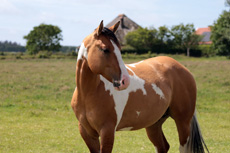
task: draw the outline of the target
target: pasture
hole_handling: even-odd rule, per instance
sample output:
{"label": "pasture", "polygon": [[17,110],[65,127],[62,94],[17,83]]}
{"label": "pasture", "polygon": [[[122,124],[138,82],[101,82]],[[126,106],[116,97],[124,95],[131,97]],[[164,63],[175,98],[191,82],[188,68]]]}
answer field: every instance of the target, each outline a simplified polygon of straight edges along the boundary
{"label": "pasture", "polygon": [[[69,152],[80,153],[89,152],[79,133],[77,125],[77,121],[71,108],[70,103],[75,86],[75,71],[76,59],[49,59],[19,60],[0,60],[0,152],[6,153],[15,152]],[[173,57],[187,67],[193,74],[197,83],[198,90],[197,109],[197,115],[203,135],[210,152],[215,153],[219,152],[226,153],[230,150],[230,70],[230,61],[223,58],[189,58],[182,56],[175,56]],[[127,132],[117,132],[116,134],[113,152],[118,153],[146,153],[155,152],[155,149],[148,139],[144,129],[139,131]],[[164,131],[170,145],[170,153],[174,153],[178,152],[179,145],[177,133],[173,119],[168,119],[163,126]],[[132,59],[125,59],[126,63],[134,62],[146,58],[145,56]]]}

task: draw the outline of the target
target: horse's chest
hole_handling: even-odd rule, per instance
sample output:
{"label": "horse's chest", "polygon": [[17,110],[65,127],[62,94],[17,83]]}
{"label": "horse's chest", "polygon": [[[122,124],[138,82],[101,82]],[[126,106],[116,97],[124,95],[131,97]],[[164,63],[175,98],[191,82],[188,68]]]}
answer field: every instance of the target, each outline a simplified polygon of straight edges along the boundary
{"label": "horse's chest", "polygon": [[101,126],[106,122],[116,122],[116,113],[114,109],[115,106],[111,96],[105,93],[103,94],[99,93],[95,94],[97,93],[93,94],[90,94],[86,96],[84,96],[84,99],[80,98],[78,99],[78,103],[76,106],[76,114],[78,119],[81,124],[86,124],[86,126],[89,126],[93,128],[93,129],[97,129]]}

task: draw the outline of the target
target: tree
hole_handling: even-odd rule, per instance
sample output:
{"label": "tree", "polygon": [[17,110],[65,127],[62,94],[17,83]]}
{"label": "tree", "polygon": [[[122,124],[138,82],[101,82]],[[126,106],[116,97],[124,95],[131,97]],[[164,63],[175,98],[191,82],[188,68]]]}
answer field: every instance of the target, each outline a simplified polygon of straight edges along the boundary
{"label": "tree", "polygon": [[226,6],[229,7],[230,7],[230,0],[226,0],[225,3]]}
{"label": "tree", "polygon": [[158,29],[158,38],[163,42],[167,42],[170,36],[170,32],[168,28],[165,26],[160,26]]}
{"label": "tree", "polygon": [[39,52],[40,51],[59,51],[60,47],[61,49],[60,41],[62,40],[61,29],[57,26],[42,24],[40,24],[40,25],[33,28],[28,35],[24,36],[24,40],[25,38],[27,41],[26,47],[27,51],[31,54],[35,54]]}
{"label": "tree", "polygon": [[158,38],[159,42],[158,44],[159,48],[158,46],[160,52],[169,52],[169,51],[172,47],[173,44],[172,43],[171,34],[169,29],[167,28],[169,27],[164,26],[160,26],[158,29]]}
{"label": "tree", "polygon": [[139,27],[138,29],[134,31],[127,34],[125,38],[126,40],[126,44],[131,46],[138,50],[143,50],[147,51],[153,49],[153,47],[156,40],[157,42],[157,30],[154,28],[149,29],[147,28],[143,28]]}
{"label": "tree", "polygon": [[190,49],[195,48],[198,44],[202,37],[198,35],[195,34],[195,29],[193,24],[189,24],[185,25],[184,24],[180,24],[180,25],[173,26],[171,29],[171,34],[173,38],[172,37],[174,44],[175,44],[177,49],[186,49],[187,51],[187,56],[190,56]]}
{"label": "tree", "polygon": [[224,11],[220,16],[217,21],[215,21],[213,26],[211,28],[212,32],[211,39],[213,41],[213,45],[214,49],[218,52],[219,55],[230,55],[230,12],[226,11]]}

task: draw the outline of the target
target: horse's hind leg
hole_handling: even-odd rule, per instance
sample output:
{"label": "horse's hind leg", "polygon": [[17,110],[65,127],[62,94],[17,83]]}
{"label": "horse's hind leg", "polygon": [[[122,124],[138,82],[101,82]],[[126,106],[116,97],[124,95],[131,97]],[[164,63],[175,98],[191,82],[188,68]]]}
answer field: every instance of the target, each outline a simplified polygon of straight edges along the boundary
{"label": "horse's hind leg", "polygon": [[189,147],[188,144],[190,133],[190,126],[191,128],[190,120],[175,120],[179,136],[180,146],[179,151],[180,149],[180,153],[191,153],[187,151],[191,150],[187,147]]}
{"label": "horse's hind leg", "polygon": [[97,137],[93,137],[89,135],[88,134],[82,125],[79,123],[79,130],[81,135],[89,149],[91,153],[98,153],[100,152],[100,148],[99,137],[95,136]]}
{"label": "horse's hind leg", "polygon": [[205,149],[209,152],[207,147],[205,143],[201,134],[197,120],[195,114],[194,114],[192,118],[189,120],[185,120],[175,119],[179,135],[180,145],[180,149],[179,147],[180,153],[205,153]]}
{"label": "horse's hind leg", "polygon": [[[191,128],[191,121],[194,113],[195,105],[195,101],[193,104],[191,101],[187,100],[183,103],[182,102],[180,106],[179,103],[172,103],[174,104],[170,109],[170,115],[174,120],[176,124],[178,133],[179,135],[180,149],[179,147],[180,153],[192,153],[191,149],[188,147],[190,146],[189,143]],[[188,95],[187,97],[189,97]],[[189,105],[190,104],[192,105]],[[178,107],[175,107],[176,106]]]}
{"label": "horse's hind leg", "polygon": [[163,117],[165,118],[161,118],[158,122],[151,126],[147,128],[146,129],[147,134],[149,138],[154,145],[156,149],[157,153],[167,153],[169,149],[170,146],[169,145],[163,133],[162,129],[162,125],[167,118],[168,117]]}

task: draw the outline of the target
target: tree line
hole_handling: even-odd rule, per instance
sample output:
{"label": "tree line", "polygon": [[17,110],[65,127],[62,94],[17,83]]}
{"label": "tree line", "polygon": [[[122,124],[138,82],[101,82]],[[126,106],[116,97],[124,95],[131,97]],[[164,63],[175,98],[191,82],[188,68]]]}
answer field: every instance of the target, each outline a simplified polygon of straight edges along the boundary
{"label": "tree line", "polygon": [[4,41],[0,41],[0,51],[4,52],[8,51],[6,52],[25,52],[26,50],[25,46],[23,46],[17,43],[18,42]]}
{"label": "tree line", "polygon": [[195,34],[195,29],[193,24],[180,24],[175,26],[174,26],[170,29],[166,26],[162,26],[157,29],[153,27],[149,28],[144,28],[140,27],[135,31],[131,32],[126,35],[126,44],[132,47],[139,53],[151,52],[158,53],[183,53],[185,49],[186,51],[187,56],[190,56],[190,53],[191,49],[196,49],[197,46],[203,37]]}
{"label": "tree line", "polygon": [[[26,52],[26,47],[16,42],[9,41],[5,40],[6,41],[0,41],[0,52]],[[77,47],[75,46],[61,46],[61,49],[60,47],[59,51],[68,53],[76,50]]]}

